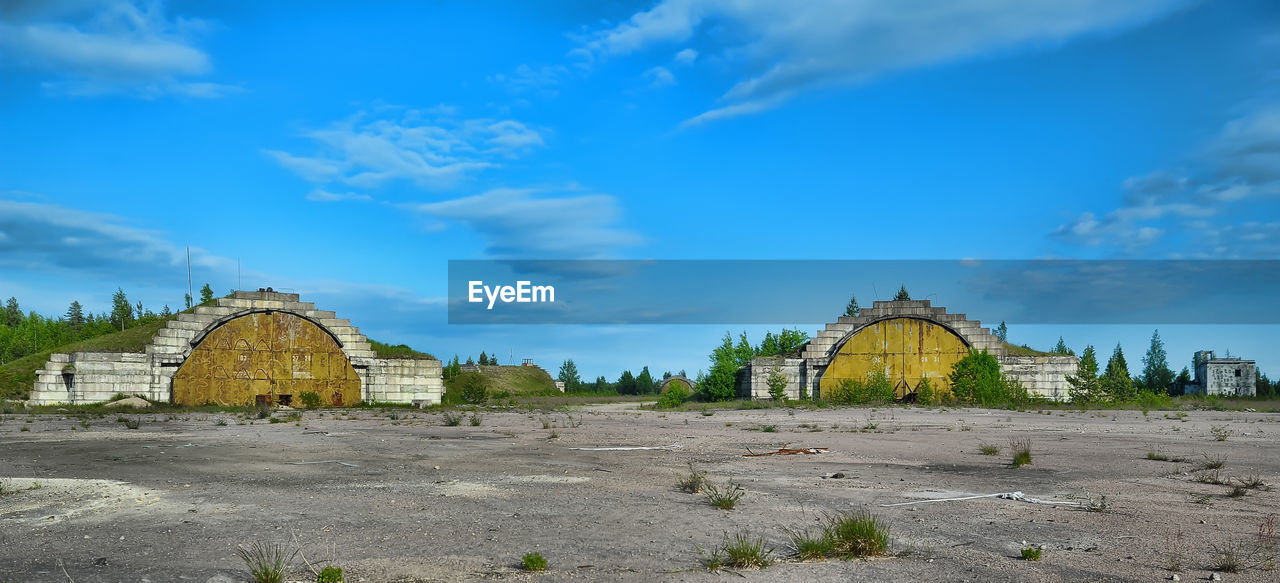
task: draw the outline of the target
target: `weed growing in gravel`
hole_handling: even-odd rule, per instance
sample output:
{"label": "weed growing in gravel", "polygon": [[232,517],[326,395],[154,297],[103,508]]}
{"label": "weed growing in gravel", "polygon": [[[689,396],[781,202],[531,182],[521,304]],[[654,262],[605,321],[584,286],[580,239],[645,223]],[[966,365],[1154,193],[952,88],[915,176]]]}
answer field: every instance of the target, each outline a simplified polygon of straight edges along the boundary
{"label": "weed growing in gravel", "polygon": [[125,425],[127,429],[134,430],[138,429],[140,426],[140,420],[136,418],[126,420]]}
{"label": "weed growing in gravel", "polygon": [[1038,547],[1027,547],[1021,549],[1021,555],[1024,560],[1031,561],[1040,561],[1042,554],[1042,548]]}
{"label": "weed growing in gravel", "polygon": [[889,546],[889,527],[872,514],[864,511],[857,513],[845,513],[828,517],[824,529],[824,536],[831,538],[834,555],[844,559],[849,559],[886,554]]}
{"label": "weed growing in gravel", "polygon": [[761,431],[767,433],[772,433],[777,432],[777,425],[762,425],[760,428]]}
{"label": "weed growing in gravel", "polygon": [[220,419],[214,424],[217,426],[227,426],[228,424],[226,420],[224,419]]}
{"label": "weed growing in gravel", "polygon": [[1166,568],[1171,571],[1180,571],[1182,567],[1184,549],[1183,536],[1183,532],[1180,528],[1175,531],[1168,532],[1165,536],[1165,550],[1167,555],[1166,564]]}
{"label": "weed growing in gravel", "polygon": [[1217,456],[1211,457],[1207,454],[1202,454],[1204,459],[1196,464],[1193,468],[1194,471],[1215,470],[1223,468],[1227,460],[1226,456]]}
{"label": "weed growing in gravel", "polygon": [[449,426],[459,426],[464,418],[461,412],[447,411],[443,413],[442,418],[444,425]]}
{"label": "weed growing in gravel", "polygon": [[1237,545],[1229,543],[1222,547],[1212,546],[1211,561],[1208,568],[1217,571],[1231,573],[1235,573],[1239,571],[1247,554]]}
{"label": "weed growing in gravel", "polygon": [[482,420],[482,416],[477,412],[472,412],[468,419],[470,425],[476,427],[481,426]]}
{"label": "weed growing in gravel", "polygon": [[1271,514],[1260,524],[1258,538],[1258,547],[1261,555],[1259,566],[1264,570],[1269,571],[1275,569],[1276,547],[1276,534],[1275,532],[1276,514]]}
{"label": "weed growing in gravel", "polygon": [[1248,492],[1248,490],[1242,486],[1235,485],[1228,491],[1227,496],[1233,498],[1244,497]]}
{"label": "weed growing in gravel", "polygon": [[816,533],[810,529],[806,529],[797,531],[788,529],[784,529],[790,539],[795,551],[795,556],[802,560],[822,560],[834,553],[834,541],[826,534],[825,530],[820,530]]}
{"label": "weed growing in gravel", "polygon": [[324,567],[317,575],[317,583],[344,583],[343,570],[339,567],[330,565]]}
{"label": "weed growing in gravel", "polygon": [[998,455],[1001,449],[998,445],[985,443],[980,443],[979,449],[983,455],[987,455],[991,456]]}
{"label": "weed growing in gravel", "polygon": [[290,562],[297,553],[296,549],[291,552],[287,551],[284,545],[269,543],[252,542],[246,547],[242,546],[237,548],[237,553],[245,563],[255,583],[282,583]]}
{"label": "weed growing in gravel", "polygon": [[1215,470],[1211,471],[1202,471],[1195,474],[1192,479],[1198,483],[1221,485],[1226,483],[1221,479],[1219,471]]}
{"label": "weed growing in gravel", "polygon": [[1210,432],[1213,438],[1217,441],[1227,441],[1230,435],[1229,426],[1224,425],[1220,426],[1211,426]]}
{"label": "weed growing in gravel", "polygon": [[1157,461],[1161,461],[1178,463],[1182,463],[1188,461],[1186,458],[1177,456],[1171,456],[1163,452],[1157,447],[1147,451],[1146,459]]}
{"label": "weed growing in gravel", "polygon": [[700,493],[706,484],[706,472],[700,472],[690,463],[689,465],[690,473],[686,475],[677,472],[677,480],[676,484],[677,490],[688,493],[695,494]]}
{"label": "weed growing in gravel", "polygon": [[1031,439],[1027,437],[1010,438],[1010,448],[1012,452],[1012,460],[1011,465],[1015,468],[1032,463],[1031,446]]}
{"label": "weed growing in gravel", "polygon": [[531,552],[524,555],[522,559],[523,568],[527,571],[545,571],[547,568],[547,560],[538,552]]}
{"label": "weed growing in gravel", "polygon": [[738,568],[763,568],[771,564],[771,550],[765,547],[763,537],[753,537],[747,532],[738,532],[731,537],[725,532],[725,541],[716,549],[712,551],[712,555],[706,562],[707,569],[714,571],[725,567]]}
{"label": "weed growing in gravel", "polygon": [[1235,479],[1238,485],[1246,489],[1264,490],[1268,491],[1271,489],[1262,479],[1258,474],[1252,474],[1245,477],[1236,477]]}
{"label": "weed growing in gravel", "polygon": [[731,510],[736,506],[736,502],[744,496],[745,492],[738,484],[731,480],[723,487],[718,487],[708,482],[704,484],[704,492],[707,497],[710,504],[715,507],[722,510]]}

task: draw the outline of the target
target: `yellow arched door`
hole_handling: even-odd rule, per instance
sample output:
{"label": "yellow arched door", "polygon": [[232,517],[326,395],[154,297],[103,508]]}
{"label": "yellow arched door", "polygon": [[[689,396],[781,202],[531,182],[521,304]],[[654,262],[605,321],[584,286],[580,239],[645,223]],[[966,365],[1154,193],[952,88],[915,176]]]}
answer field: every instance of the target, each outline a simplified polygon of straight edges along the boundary
{"label": "yellow arched door", "polygon": [[217,404],[231,406],[252,405],[259,402],[302,404],[302,393],[315,393],[323,406],[351,406],[361,402],[361,389],[359,377],[335,339],[316,324],[295,315],[283,312],[249,314],[232,319],[207,334],[175,374],[173,381],[173,403],[181,405]]}
{"label": "yellow arched door", "polygon": [[895,393],[899,398],[914,391],[923,378],[928,378],[934,390],[946,393],[950,391],[949,377],[953,364],[968,355],[969,348],[962,338],[944,326],[922,319],[902,317],[878,321],[859,330],[838,349],[820,380],[820,389],[824,394],[847,379],[865,382],[877,371],[883,372],[895,389]]}

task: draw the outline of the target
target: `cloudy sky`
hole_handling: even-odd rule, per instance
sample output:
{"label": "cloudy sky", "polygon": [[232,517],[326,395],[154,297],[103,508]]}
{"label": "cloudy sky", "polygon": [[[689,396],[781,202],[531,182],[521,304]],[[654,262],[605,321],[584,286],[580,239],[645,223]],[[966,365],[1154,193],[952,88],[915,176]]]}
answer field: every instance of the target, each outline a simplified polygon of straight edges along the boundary
{"label": "cloudy sky", "polygon": [[[73,299],[104,312],[117,285],[148,306],[180,305],[186,289],[186,248],[190,246],[196,287],[288,288],[351,319],[372,337],[448,356],[487,351],[555,366],[573,357],[586,375],[616,377],[621,368],[696,371],[727,326],[449,326],[445,312],[447,259],[1280,259],[1280,7],[1273,2],[956,0],[952,2],[695,0],[499,2],[280,3],[190,1],[64,0],[0,2],[0,294],[44,314],[61,314]],[[1189,326],[1172,321],[1160,329],[1176,369],[1201,347],[1253,358],[1273,377],[1280,373],[1276,326]],[[1012,326],[1010,340],[1047,349],[1061,334],[1077,351],[1090,342],[1106,354],[1119,340],[1135,367],[1153,326]],[[864,305],[911,281],[870,281],[854,290]],[[976,311],[917,287],[911,291],[961,313]],[[794,322],[813,333],[822,322]]]}

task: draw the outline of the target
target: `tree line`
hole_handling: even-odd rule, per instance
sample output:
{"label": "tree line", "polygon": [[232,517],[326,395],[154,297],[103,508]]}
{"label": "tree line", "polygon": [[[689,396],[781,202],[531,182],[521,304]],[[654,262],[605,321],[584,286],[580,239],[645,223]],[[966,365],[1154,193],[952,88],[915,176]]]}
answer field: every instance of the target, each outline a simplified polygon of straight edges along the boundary
{"label": "tree line", "polygon": [[[88,310],[77,300],[71,302],[65,313],[59,316],[45,316],[32,311],[24,313],[17,297],[9,297],[0,316],[0,365],[26,356],[51,350],[65,345],[124,330],[171,317],[174,313],[166,303],[157,313],[140,302],[132,302],[122,288],[118,287],[110,300],[111,311],[96,314]],[[201,305],[210,305],[216,302],[214,293],[207,282],[200,291]],[[193,306],[190,294],[184,294],[187,310]]]}

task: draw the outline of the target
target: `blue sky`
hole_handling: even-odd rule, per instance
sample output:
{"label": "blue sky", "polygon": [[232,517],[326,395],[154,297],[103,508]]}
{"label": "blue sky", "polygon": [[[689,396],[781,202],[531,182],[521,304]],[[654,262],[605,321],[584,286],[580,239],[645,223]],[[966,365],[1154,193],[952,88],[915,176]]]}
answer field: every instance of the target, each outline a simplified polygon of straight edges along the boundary
{"label": "blue sky", "polygon": [[[407,343],[443,357],[487,352],[533,358],[551,369],[573,357],[585,375],[616,377],[621,368],[696,371],[727,326],[448,326],[445,311],[447,259],[1035,259],[1280,259],[1280,6],[1265,1],[1205,2],[1157,0],[1030,3],[1013,0],[937,2],[668,0],[656,2],[404,2],[366,3],[152,2],[68,0],[4,3],[0,9],[0,291],[45,314],[60,314],[73,299],[104,312],[117,285],[148,306],[179,305],[186,287],[185,247],[191,246],[197,288],[205,280],[220,292],[240,286],[288,288],[351,319],[374,339]],[[1176,369],[1201,347],[1253,358],[1274,377],[1280,370],[1276,326],[1169,326],[1160,329]],[[1121,341],[1132,366],[1146,348],[1152,326],[1012,326],[1011,340],[1048,348],[1061,334],[1077,351],[1090,342],[1105,353]],[[900,282],[869,282],[861,303],[889,297]],[[822,323],[795,323],[813,333]]]}

